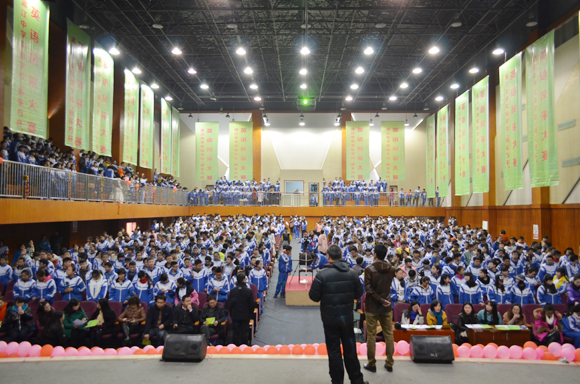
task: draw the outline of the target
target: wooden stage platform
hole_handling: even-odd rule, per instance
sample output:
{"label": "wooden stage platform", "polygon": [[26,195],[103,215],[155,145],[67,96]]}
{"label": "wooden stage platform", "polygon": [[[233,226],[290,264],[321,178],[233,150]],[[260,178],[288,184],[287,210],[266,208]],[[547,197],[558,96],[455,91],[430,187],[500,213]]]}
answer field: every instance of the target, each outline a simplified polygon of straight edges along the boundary
{"label": "wooden stage platform", "polygon": [[309,291],[313,281],[313,277],[309,274],[308,276],[302,275],[299,279],[299,276],[297,275],[288,278],[286,285],[286,293],[285,304],[288,306],[319,306],[319,303],[313,302],[309,297]]}

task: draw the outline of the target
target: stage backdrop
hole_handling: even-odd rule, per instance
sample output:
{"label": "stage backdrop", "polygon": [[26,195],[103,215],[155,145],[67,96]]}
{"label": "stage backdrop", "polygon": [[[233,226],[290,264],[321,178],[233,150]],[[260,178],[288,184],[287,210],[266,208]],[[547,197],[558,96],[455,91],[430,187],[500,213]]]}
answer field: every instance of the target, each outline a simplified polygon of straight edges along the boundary
{"label": "stage backdrop", "polygon": [[383,121],[381,125],[381,164],[381,178],[390,182],[396,183],[401,181],[405,181],[405,129],[404,122],[393,122]]}
{"label": "stage backdrop", "polygon": [[347,180],[355,180],[364,181],[369,179],[369,121],[346,121],[346,146],[347,154],[346,163],[347,169],[346,176]]}
{"label": "stage backdrop", "polygon": [[488,96],[489,76],[486,77],[474,85],[472,95],[472,112],[473,144],[472,160],[473,172],[473,193],[484,193],[489,192],[489,100]]}
{"label": "stage backdrop", "polygon": [[448,170],[448,118],[449,104],[437,111],[437,185],[439,188],[439,196],[444,197],[448,196],[448,185],[449,181]]}
{"label": "stage backdrop", "polygon": [[112,134],[113,91],[114,87],[114,62],[109,53],[102,48],[99,44],[95,43],[93,51],[94,57],[94,65],[93,70],[94,74],[93,95],[93,107],[92,111],[93,115],[92,126],[92,151],[100,155],[111,156]]}
{"label": "stage backdrop", "polygon": [[229,149],[230,155],[229,180],[253,180],[253,140],[252,136],[253,128],[253,122],[230,122],[229,127]]}
{"label": "stage backdrop", "polygon": [[125,68],[124,73],[125,78],[124,91],[124,136],[123,157],[122,161],[133,165],[137,165],[138,153],[138,140],[139,92],[139,84],[133,73],[129,70]]}
{"label": "stage backdrop", "polygon": [[456,98],[455,103],[455,175],[455,196],[470,195],[470,170],[469,151],[470,153],[469,142],[469,90]]}
{"label": "stage backdrop", "polygon": [[196,142],[196,174],[197,180],[213,181],[218,179],[218,140],[219,122],[200,122],[195,124]]}

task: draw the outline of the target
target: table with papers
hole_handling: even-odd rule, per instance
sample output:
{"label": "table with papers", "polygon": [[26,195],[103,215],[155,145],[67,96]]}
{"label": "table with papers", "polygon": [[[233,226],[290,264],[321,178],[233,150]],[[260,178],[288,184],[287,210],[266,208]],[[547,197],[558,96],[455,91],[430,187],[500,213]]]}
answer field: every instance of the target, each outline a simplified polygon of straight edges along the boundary
{"label": "table with papers", "polygon": [[393,329],[393,335],[396,342],[403,340],[410,342],[412,335],[425,336],[450,336],[453,343],[454,340],[454,333],[452,329],[446,328],[444,330],[443,326],[416,325],[408,324],[402,324],[401,326],[402,330]]}
{"label": "table with papers", "polygon": [[530,341],[531,337],[530,329],[524,326],[506,325],[500,325],[494,326],[488,325],[475,324],[466,326],[468,330],[469,343],[472,345],[481,344],[486,345],[489,343],[494,343],[498,345],[512,346],[514,345],[523,346],[525,342]]}

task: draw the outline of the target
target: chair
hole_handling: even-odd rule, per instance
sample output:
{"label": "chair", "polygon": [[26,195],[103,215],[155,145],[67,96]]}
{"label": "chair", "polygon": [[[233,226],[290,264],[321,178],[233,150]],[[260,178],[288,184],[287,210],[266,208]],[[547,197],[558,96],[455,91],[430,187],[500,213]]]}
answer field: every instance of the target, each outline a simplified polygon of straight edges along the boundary
{"label": "chair", "polygon": [[463,308],[463,304],[447,304],[445,307],[445,311],[447,315],[447,319],[450,324],[455,324],[457,320],[458,315],[460,314]]}
{"label": "chair", "polygon": [[97,309],[97,303],[92,301],[81,301],[80,304],[81,307],[84,311],[88,318],[91,318],[94,313]]}
{"label": "chair", "polygon": [[13,281],[9,281],[6,287],[6,291],[11,290],[13,290],[13,288],[15,284],[15,282]]}
{"label": "chair", "polygon": [[4,296],[4,300],[6,303],[13,302],[14,300],[14,294],[12,289],[8,289],[5,294]]}
{"label": "chair", "polygon": [[141,304],[145,312],[146,313],[147,313],[149,305],[147,305],[149,304],[145,302],[141,302]]}
{"label": "chair", "polygon": [[55,301],[59,301],[62,300],[62,296],[63,297],[61,293],[60,292],[56,292],[54,298]]}
{"label": "chair", "polygon": [[422,314],[423,314],[425,321],[425,325],[427,321],[427,316],[429,309],[430,311],[431,304],[421,304],[420,306]]}
{"label": "chair", "polygon": [[[211,336],[209,340],[218,340],[222,335],[222,340],[223,340],[225,344],[226,341],[228,320],[227,320],[219,324],[223,327],[220,333]],[[225,308],[223,304],[217,301],[217,305],[223,308]],[[209,304],[209,303],[204,303],[204,308],[210,305]],[[228,318],[229,320],[229,316],[228,314]]]}
{"label": "chair", "polygon": [[504,314],[507,313],[512,306],[511,304],[498,304],[497,307],[499,314],[503,317]]}
{"label": "chair", "polygon": [[485,310],[485,305],[477,304],[473,304],[473,308],[476,315],[478,313],[482,310]]}
{"label": "chair", "polygon": [[58,300],[53,303],[52,306],[55,312],[58,311],[63,311],[68,304],[70,302],[66,301]]}
{"label": "chair", "polygon": [[198,309],[201,311],[207,301],[207,299],[208,295],[204,292],[198,292],[198,296],[199,302]]}
{"label": "chair", "polygon": [[39,307],[39,302],[36,300],[32,300],[28,302],[28,306],[29,306],[34,316],[36,317],[36,314]]}
{"label": "chair", "polygon": [[533,313],[535,309],[540,308],[541,308],[541,306],[537,304],[526,304],[522,306],[522,310],[528,324],[534,324],[535,322],[534,316]]}
{"label": "chair", "polygon": [[555,307],[556,312],[559,312],[563,317],[568,312],[568,308],[567,304],[554,304],[554,309]]}
{"label": "chair", "polygon": [[119,317],[123,311],[123,305],[121,302],[113,301],[109,301],[109,304],[111,308],[115,313],[116,317]]}
{"label": "chair", "polygon": [[393,312],[393,321],[396,322],[401,322],[402,316],[403,311],[407,309],[409,306],[409,304],[403,303],[398,303],[394,305]]}
{"label": "chair", "polygon": [[262,304],[260,300],[258,299],[257,294],[258,293],[257,286],[253,284],[249,284],[253,294],[253,298],[256,303],[258,308],[254,310],[255,318],[255,324],[257,325],[259,321],[259,319],[261,312],[261,308]]}

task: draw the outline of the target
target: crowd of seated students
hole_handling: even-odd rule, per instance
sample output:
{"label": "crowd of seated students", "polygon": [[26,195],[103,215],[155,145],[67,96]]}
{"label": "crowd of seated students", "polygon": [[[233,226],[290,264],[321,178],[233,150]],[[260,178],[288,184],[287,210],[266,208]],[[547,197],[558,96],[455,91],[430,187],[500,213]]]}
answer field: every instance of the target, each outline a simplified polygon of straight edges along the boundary
{"label": "crowd of seated students", "polygon": [[[58,234],[37,249],[32,241],[23,245],[14,255],[14,269],[7,263],[9,250],[0,243],[0,290],[5,294],[0,314],[7,311],[0,332],[6,340],[21,341],[36,337],[40,340],[60,343],[65,339],[58,337],[61,327],[69,345],[99,345],[118,331],[127,343],[130,335],[141,334],[147,340],[153,333],[155,343],[162,342],[166,332],[194,331],[203,333],[214,342],[225,342],[222,326],[230,291],[239,280],[239,276],[246,276],[243,283],[249,288],[254,289],[260,310],[265,298],[281,232],[284,226],[282,217],[267,215],[250,217],[193,216],[185,219],[180,218],[168,226],[155,222],[151,228],[141,231],[138,227],[131,235],[122,230],[115,236],[104,233],[95,238],[89,237],[85,246],[74,245],[69,249],[59,247]],[[155,311],[156,306],[161,309],[163,321],[158,323],[159,316],[147,320],[143,318],[143,310]],[[96,303],[97,309],[90,317],[84,314],[81,303]],[[97,326],[87,329],[76,320],[99,320]],[[51,306],[68,302],[62,314]],[[191,308],[192,300],[195,314],[184,313],[184,308]],[[215,324],[205,324],[205,318],[216,318]],[[112,314],[112,307],[124,313]],[[169,323],[173,329],[166,330]]]}

